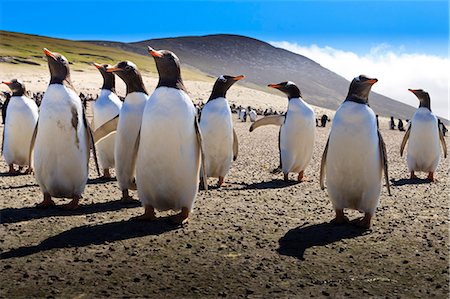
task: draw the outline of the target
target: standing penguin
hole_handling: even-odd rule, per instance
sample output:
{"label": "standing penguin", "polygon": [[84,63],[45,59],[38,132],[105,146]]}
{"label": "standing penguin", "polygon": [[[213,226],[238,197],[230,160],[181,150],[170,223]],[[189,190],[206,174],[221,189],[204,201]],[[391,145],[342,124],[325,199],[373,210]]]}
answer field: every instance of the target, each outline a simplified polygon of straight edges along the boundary
{"label": "standing penguin", "polygon": [[[93,130],[97,129],[102,125],[119,115],[122,103],[115,92],[115,77],[113,73],[105,71],[110,65],[103,65],[94,63],[95,67],[99,70],[103,78],[103,84],[101,90],[100,95],[93,105]],[[97,143],[97,147],[100,163],[103,169],[103,178],[107,179],[111,178],[110,171],[109,169],[114,167],[114,156],[115,132]]]}
{"label": "standing penguin", "polygon": [[[145,209],[145,213],[137,219],[144,220],[155,220],[155,210],[181,210],[181,212],[172,219],[176,223],[181,224],[187,221],[192,210],[198,189],[201,158],[202,141],[195,108],[187,93],[181,77],[179,59],[174,53],[164,50],[156,51],[149,47],[148,51],[154,57],[159,75],[159,81],[157,86],[146,105],[142,121],[139,148],[137,158],[136,180],[139,197]],[[202,176],[206,181],[206,175]]]}
{"label": "standing penguin", "polygon": [[315,114],[313,109],[302,99],[300,90],[292,81],[275,84],[269,84],[268,86],[279,90],[286,94],[289,101],[287,111],[285,115],[274,115],[265,117],[253,123],[249,130],[251,132],[260,126],[271,124],[281,126],[279,134],[279,141],[280,163],[279,169],[283,172],[285,181],[287,181],[289,172],[294,172],[298,173],[297,181],[302,181],[304,176],[304,171],[311,160],[314,146],[315,134]]}
{"label": "standing penguin", "polygon": [[221,187],[224,182],[224,178],[228,172],[231,166],[231,162],[237,158],[238,150],[238,139],[233,127],[231,112],[229,104],[226,98],[226,93],[231,86],[238,81],[244,78],[244,76],[231,76],[223,75],[218,78],[215,83],[210,98],[203,108],[200,121],[200,129],[202,133],[205,148],[206,172],[208,177],[218,177],[218,187]]}
{"label": "standing penguin", "polygon": [[38,108],[35,102],[26,96],[26,89],[24,84],[16,79],[12,80],[7,82],[3,81],[2,83],[7,85],[10,89],[12,93],[7,109],[3,134],[2,153],[9,167],[9,173],[11,174],[15,173],[14,164],[19,165],[19,172],[22,167],[28,165],[27,174],[32,172],[31,164],[29,160],[29,150],[34,129],[35,129],[38,117]]}
{"label": "standing penguin", "polygon": [[384,172],[389,195],[390,191],[388,176],[386,150],[382,137],[377,127],[375,114],[368,104],[368,98],[372,85],[379,80],[361,75],[352,80],[347,97],[337,110],[332,125],[329,137],[322,156],[320,176],[320,184],[322,191],[324,187],[324,176],[326,172],[327,190],[336,214],[335,223],[346,223],[348,219],[343,212],[345,208],[355,209],[365,213],[364,217],[356,221],[356,225],[366,228],[370,228],[372,218],[379,203],[381,188],[382,173]]}
{"label": "standing penguin", "polygon": [[40,107],[40,116],[33,136],[31,152],[34,144],[34,167],[36,179],[44,195],[44,200],[37,207],[45,207],[55,205],[51,197],[59,197],[72,198],[71,202],[62,207],[69,209],[78,209],[80,199],[85,187],[88,177],[88,165],[90,153],[91,135],[81,100],[74,90],[70,76],[69,63],[65,57],[44,48],[44,52],[47,57],[51,78]]}
{"label": "standing penguin", "polygon": [[404,136],[400,150],[401,157],[409,138],[409,142],[407,152],[407,163],[410,173],[410,179],[416,179],[415,171],[419,171],[428,172],[428,179],[435,182],[434,173],[437,168],[441,158],[439,140],[441,141],[444,153],[444,158],[447,158],[447,149],[445,140],[442,131],[439,129],[437,117],[431,112],[430,98],[429,94],[425,91],[421,89],[408,89],[419,99],[420,104],[418,109],[409,123],[409,126]]}
{"label": "standing penguin", "polygon": [[133,200],[129,194],[129,189],[135,190],[136,186],[135,179],[136,157],[139,141],[139,136],[141,125],[143,111],[148,98],[148,94],[143,83],[142,77],[138,69],[134,63],[127,61],[123,61],[112,67],[108,67],[106,72],[113,72],[121,78],[126,83],[126,96],[119,115],[96,130],[94,138],[96,142],[107,135],[100,134],[106,131],[109,133],[113,130],[109,130],[108,126],[116,126],[117,128],[114,152],[115,165],[116,175],[119,186],[122,191],[122,202],[129,202]]}

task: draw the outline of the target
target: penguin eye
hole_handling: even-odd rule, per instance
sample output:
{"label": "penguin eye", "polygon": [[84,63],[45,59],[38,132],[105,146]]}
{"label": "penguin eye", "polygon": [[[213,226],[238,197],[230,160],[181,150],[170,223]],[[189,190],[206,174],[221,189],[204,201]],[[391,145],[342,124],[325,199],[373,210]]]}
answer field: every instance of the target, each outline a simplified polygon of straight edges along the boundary
{"label": "penguin eye", "polygon": [[219,79],[221,82],[226,82],[227,80],[224,76],[220,76]]}
{"label": "penguin eye", "polygon": [[131,66],[127,65],[125,68],[125,70],[130,70],[133,68]]}

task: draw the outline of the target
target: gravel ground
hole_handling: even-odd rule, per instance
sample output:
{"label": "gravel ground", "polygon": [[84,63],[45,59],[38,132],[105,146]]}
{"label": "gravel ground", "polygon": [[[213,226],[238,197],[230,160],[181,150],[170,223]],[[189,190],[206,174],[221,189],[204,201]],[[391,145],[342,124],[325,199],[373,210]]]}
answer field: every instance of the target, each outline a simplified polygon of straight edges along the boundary
{"label": "gravel ground", "polygon": [[[118,202],[121,194],[115,181],[105,183],[98,181],[92,165],[81,208],[75,211],[64,211],[57,208],[38,210],[33,206],[41,200],[41,193],[32,175],[8,176],[5,161],[0,163],[0,215],[1,223],[0,298],[33,297],[62,298],[146,298],[214,298],[218,297],[241,298],[294,298],[317,297],[447,298],[449,292],[448,223],[449,209],[448,178],[449,160],[442,161],[435,176],[440,180],[434,184],[423,180],[409,181],[405,159],[398,155],[403,133],[381,129],[387,145],[393,196],[388,196],[385,187],[371,230],[365,231],[348,225],[336,226],[329,224],[334,215],[327,193],[319,188],[320,158],[329,132],[327,128],[318,128],[313,160],[304,174],[309,178],[304,182],[283,183],[281,176],[269,173],[278,164],[277,127],[263,127],[249,134],[250,123],[234,124],[240,140],[240,154],[229,173],[226,187],[199,192],[194,211],[188,225],[181,227],[172,226],[167,219],[168,213],[159,213],[160,219],[153,223],[142,223],[128,220],[144,212],[139,204],[124,205]],[[350,211],[350,219],[360,217],[361,213]],[[382,127],[387,129],[387,121],[382,120]],[[215,185],[216,179],[210,179],[210,186]],[[60,204],[69,200],[56,200]]]}

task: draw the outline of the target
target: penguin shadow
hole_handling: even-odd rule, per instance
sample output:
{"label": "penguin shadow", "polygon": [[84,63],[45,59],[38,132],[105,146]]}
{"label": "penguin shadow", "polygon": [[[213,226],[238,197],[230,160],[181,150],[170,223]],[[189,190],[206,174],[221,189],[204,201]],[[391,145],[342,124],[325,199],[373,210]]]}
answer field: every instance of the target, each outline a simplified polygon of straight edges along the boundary
{"label": "penguin shadow", "polygon": [[432,182],[430,179],[422,179],[418,178],[412,179],[408,178],[405,178],[396,180],[392,179],[390,180],[393,186],[397,186],[412,185],[428,184]]}
{"label": "penguin shadow", "polygon": [[281,179],[272,179],[274,180],[261,182],[256,183],[248,184],[244,186],[244,189],[279,189],[299,184],[300,182],[291,180],[287,181],[285,181]]}
{"label": "penguin shadow", "polygon": [[110,211],[118,211],[116,210],[140,207],[140,202],[137,201],[125,204],[119,200],[113,201],[83,205],[81,205],[77,210],[65,210],[58,207],[59,206],[42,209],[34,207],[12,208],[0,209],[0,224],[14,223],[56,216],[68,216],[85,215]]}
{"label": "penguin shadow", "polygon": [[296,228],[289,230],[283,237],[279,239],[279,247],[276,251],[281,255],[283,255],[295,257],[301,260],[305,260],[304,255],[305,251],[309,248],[317,246],[324,246],[344,239],[348,239],[358,237],[370,233],[370,231],[362,228],[356,227],[350,224],[337,225],[329,222],[305,226],[300,226]]}
{"label": "penguin shadow", "polygon": [[71,248],[105,244],[107,242],[111,242],[120,241],[132,238],[137,238],[152,235],[158,235],[181,228],[178,226],[168,224],[167,218],[158,218],[157,220],[147,223],[131,220],[127,220],[101,224],[97,225],[85,225],[68,230],[44,240],[39,244],[32,246],[25,246],[13,249],[9,251],[1,253],[0,258],[1,260],[32,255],[37,253],[55,249]]}
{"label": "penguin shadow", "polygon": [[34,183],[34,184],[27,183],[27,184],[16,186],[12,186],[4,187],[0,188],[2,190],[7,190],[20,189],[30,187],[39,187],[39,185]]}
{"label": "penguin shadow", "polygon": [[88,179],[87,184],[92,185],[98,184],[102,184],[116,181],[118,180],[114,177],[110,178],[96,177],[98,178]]}
{"label": "penguin shadow", "polygon": [[1,174],[0,172],[0,177],[12,177],[21,176],[25,176],[30,175],[24,172],[12,172],[14,173],[6,172],[2,172]]}

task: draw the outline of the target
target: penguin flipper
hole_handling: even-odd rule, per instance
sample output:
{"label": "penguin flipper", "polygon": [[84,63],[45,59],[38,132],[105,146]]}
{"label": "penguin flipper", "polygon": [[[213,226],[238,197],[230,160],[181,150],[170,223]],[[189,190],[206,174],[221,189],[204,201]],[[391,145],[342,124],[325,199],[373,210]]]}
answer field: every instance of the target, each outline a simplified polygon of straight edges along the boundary
{"label": "penguin flipper", "polygon": [[38,117],[33,133],[31,138],[29,152],[29,167],[32,167],[32,155],[34,148],[36,138],[38,130],[39,117]]}
{"label": "penguin flipper", "polygon": [[255,130],[257,128],[261,126],[270,125],[275,125],[280,126],[284,123],[285,119],[285,116],[283,115],[271,115],[267,116],[254,122],[251,126],[249,130],[251,132]]}
{"label": "penguin flipper", "polygon": [[403,156],[403,152],[410,135],[411,127],[411,123],[410,123],[402,141],[400,149],[400,155]]}
{"label": "penguin flipper", "polygon": [[93,135],[93,139],[94,143],[96,143],[102,139],[115,132],[117,129],[118,124],[119,120],[119,114],[112,119],[102,125],[94,131]]}
{"label": "penguin flipper", "polygon": [[238,154],[238,138],[236,133],[233,127],[233,160],[234,162],[237,158]]}
{"label": "penguin flipper", "polygon": [[196,134],[198,144],[200,149],[201,159],[202,182],[204,187],[204,190],[207,191],[208,189],[207,178],[206,167],[206,163],[204,151],[204,147],[203,138],[200,129],[198,121],[198,117],[196,115],[195,119],[195,123],[194,123]]}
{"label": "penguin flipper", "polygon": [[90,151],[92,148],[94,160],[98,176],[101,176],[100,169],[98,161],[96,148],[95,145],[94,138],[92,130],[87,120],[85,112],[85,110],[83,107],[83,120],[85,128],[86,139],[86,144],[88,145],[87,152],[87,159],[89,165]]}
{"label": "penguin flipper", "polygon": [[325,146],[324,152],[323,152],[321,161],[320,172],[320,186],[321,190],[323,190],[325,189],[324,180],[325,172],[325,168],[327,156],[328,149],[329,143],[329,138],[328,136],[327,142]]}
{"label": "penguin flipper", "polygon": [[444,154],[444,158],[447,158],[447,147],[445,139],[443,133],[439,128],[438,126],[439,135],[440,139]]}
{"label": "penguin flipper", "polygon": [[387,153],[385,144],[381,134],[379,130],[377,130],[379,141],[379,146],[381,162],[381,167],[382,165],[383,169],[386,185],[388,192],[389,196],[391,196],[391,193],[389,181],[388,168]]}
{"label": "penguin flipper", "polygon": [[1,153],[3,156],[4,145],[5,133],[6,129],[5,131],[5,125],[4,128],[2,136],[2,142],[1,149]]}

